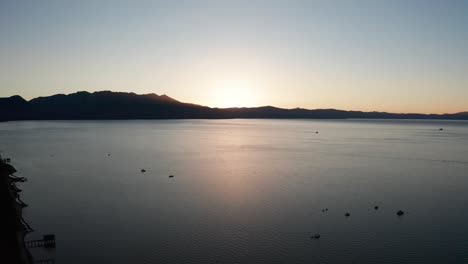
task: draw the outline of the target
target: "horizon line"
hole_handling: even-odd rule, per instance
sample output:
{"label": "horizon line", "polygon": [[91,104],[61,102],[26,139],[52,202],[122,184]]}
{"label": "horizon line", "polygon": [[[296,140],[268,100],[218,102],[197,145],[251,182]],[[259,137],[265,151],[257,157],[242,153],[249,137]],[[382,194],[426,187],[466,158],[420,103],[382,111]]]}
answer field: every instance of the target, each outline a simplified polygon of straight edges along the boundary
{"label": "horizon line", "polygon": [[253,108],[257,108],[270,107],[279,109],[290,110],[298,109],[299,110],[331,110],[351,112],[378,113],[398,114],[407,115],[415,114],[416,115],[451,115],[455,114],[468,113],[468,109],[466,110],[462,110],[450,113],[451,112],[442,112],[438,113],[430,112],[423,113],[417,112],[400,112],[372,110],[367,111],[363,110],[353,110],[341,108],[335,108],[331,107],[323,108],[306,108],[298,106],[289,108],[287,107],[280,107],[272,105],[245,106],[224,107],[212,106],[196,103],[180,101],[164,93],[162,94],[158,94],[154,92],[148,93],[139,93],[128,91],[97,90],[95,91],[80,90],[70,93],[57,93],[49,95],[43,95],[27,99],[21,95],[17,94],[5,97],[0,97],[0,98],[9,98],[13,97],[18,96],[28,102],[38,98],[42,98],[60,95],[64,95],[67,96],[78,93],[86,93],[90,94],[107,92],[116,93],[132,94],[140,96],[151,95],[166,96],[180,103],[196,105],[206,107],[213,109],[232,109]]}

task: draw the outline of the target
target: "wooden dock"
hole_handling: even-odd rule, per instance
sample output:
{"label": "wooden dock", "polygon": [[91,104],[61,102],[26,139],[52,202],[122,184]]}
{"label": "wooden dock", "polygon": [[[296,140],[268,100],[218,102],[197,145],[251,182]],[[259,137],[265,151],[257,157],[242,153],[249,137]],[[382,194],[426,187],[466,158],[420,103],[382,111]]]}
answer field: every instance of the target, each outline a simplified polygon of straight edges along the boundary
{"label": "wooden dock", "polygon": [[55,260],[53,259],[44,259],[42,260],[35,260],[34,263],[37,264],[55,264]]}
{"label": "wooden dock", "polygon": [[55,235],[51,234],[47,235],[44,235],[43,238],[44,239],[36,240],[25,241],[25,245],[30,248],[38,247],[51,248],[56,248]]}

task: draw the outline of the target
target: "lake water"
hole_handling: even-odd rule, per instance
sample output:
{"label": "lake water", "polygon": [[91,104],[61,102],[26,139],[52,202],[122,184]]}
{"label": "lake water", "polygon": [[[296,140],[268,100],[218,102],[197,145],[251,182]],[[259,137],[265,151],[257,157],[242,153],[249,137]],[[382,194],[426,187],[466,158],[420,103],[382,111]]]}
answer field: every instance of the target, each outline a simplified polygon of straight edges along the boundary
{"label": "lake water", "polygon": [[[0,123],[0,154],[11,158],[20,175],[30,180],[22,185],[22,199],[30,205],[24,211],[25,218],[36,231],[26,238],[34,239],[51,232],[58,238],[56,251],[33,250],[41,258],[53,257],[59,263],[326,263],[468,263],[468,122],[460,121],[345,120],[339,121],[295,120],[235,120],[125,121],[56,121]],[[316,233],[322,234],[319,240],[309,238]],[[406,214],[398,218],[396,211],[402,209]]]}

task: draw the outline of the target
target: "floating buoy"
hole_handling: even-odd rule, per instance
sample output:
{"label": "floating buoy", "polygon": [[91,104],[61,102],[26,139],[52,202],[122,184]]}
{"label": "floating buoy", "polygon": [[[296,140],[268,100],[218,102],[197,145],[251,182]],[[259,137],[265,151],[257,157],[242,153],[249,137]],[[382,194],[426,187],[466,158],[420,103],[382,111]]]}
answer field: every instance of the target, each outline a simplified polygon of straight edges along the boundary
{"label": "floating buoy", "polygon": [[350,213],[348,212],[344,214],[346,215],[344,216],[349,217],[350,215]]}
{"label": "floating buoy", "polygon": [[142,174],[143,173],[147,171],[145,169],[141,169]]}
{"label": "floating buoy", "polygon": [[173,175],[169,175],[169,178],[173,178],[175,176]]}
{"label": "floating buoy", "polygon": [[319,234],[314,234],[314,235],[310,237],[313,239],[318,239],[322,236]]}
{"label": "floating buoy", "polygon": [[379,206],[374,206],[374,209],[377,210],[379,209]]}
{"label": "floating buoy", "polygon": [[396,214],[399,216],[405,215],[404,214],[404,212],[402,210],[398,210]]}

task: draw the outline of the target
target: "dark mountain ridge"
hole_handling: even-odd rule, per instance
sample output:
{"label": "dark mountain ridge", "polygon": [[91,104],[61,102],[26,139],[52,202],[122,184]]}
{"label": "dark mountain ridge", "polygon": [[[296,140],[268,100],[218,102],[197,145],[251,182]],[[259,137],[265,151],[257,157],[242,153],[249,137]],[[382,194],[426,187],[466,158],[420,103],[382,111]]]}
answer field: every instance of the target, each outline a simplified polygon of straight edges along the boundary
{"label": "dark mountain ridge", "polygon": [[35,98],[27,101],[18,95],[6,98],[0,98],[0,121],[19,120],[82,120],[105,119],[211,119],[234,118],[307,118],[336,119],[359,118],[394,119],[435,119],[468,120],[468,112],[463,112],[452,114],[424,114],[410,113],[406,114],[379,112],[350,111],[331,109],[320,109],[310,110],[301,108],[285,109],[269,106],[245,108],[214,108],[193,104],[180,102],[166,95],[149,94],[141,95],[131,93],[104,91],[91,93],[83,91],[67,95],[63,94]]}

